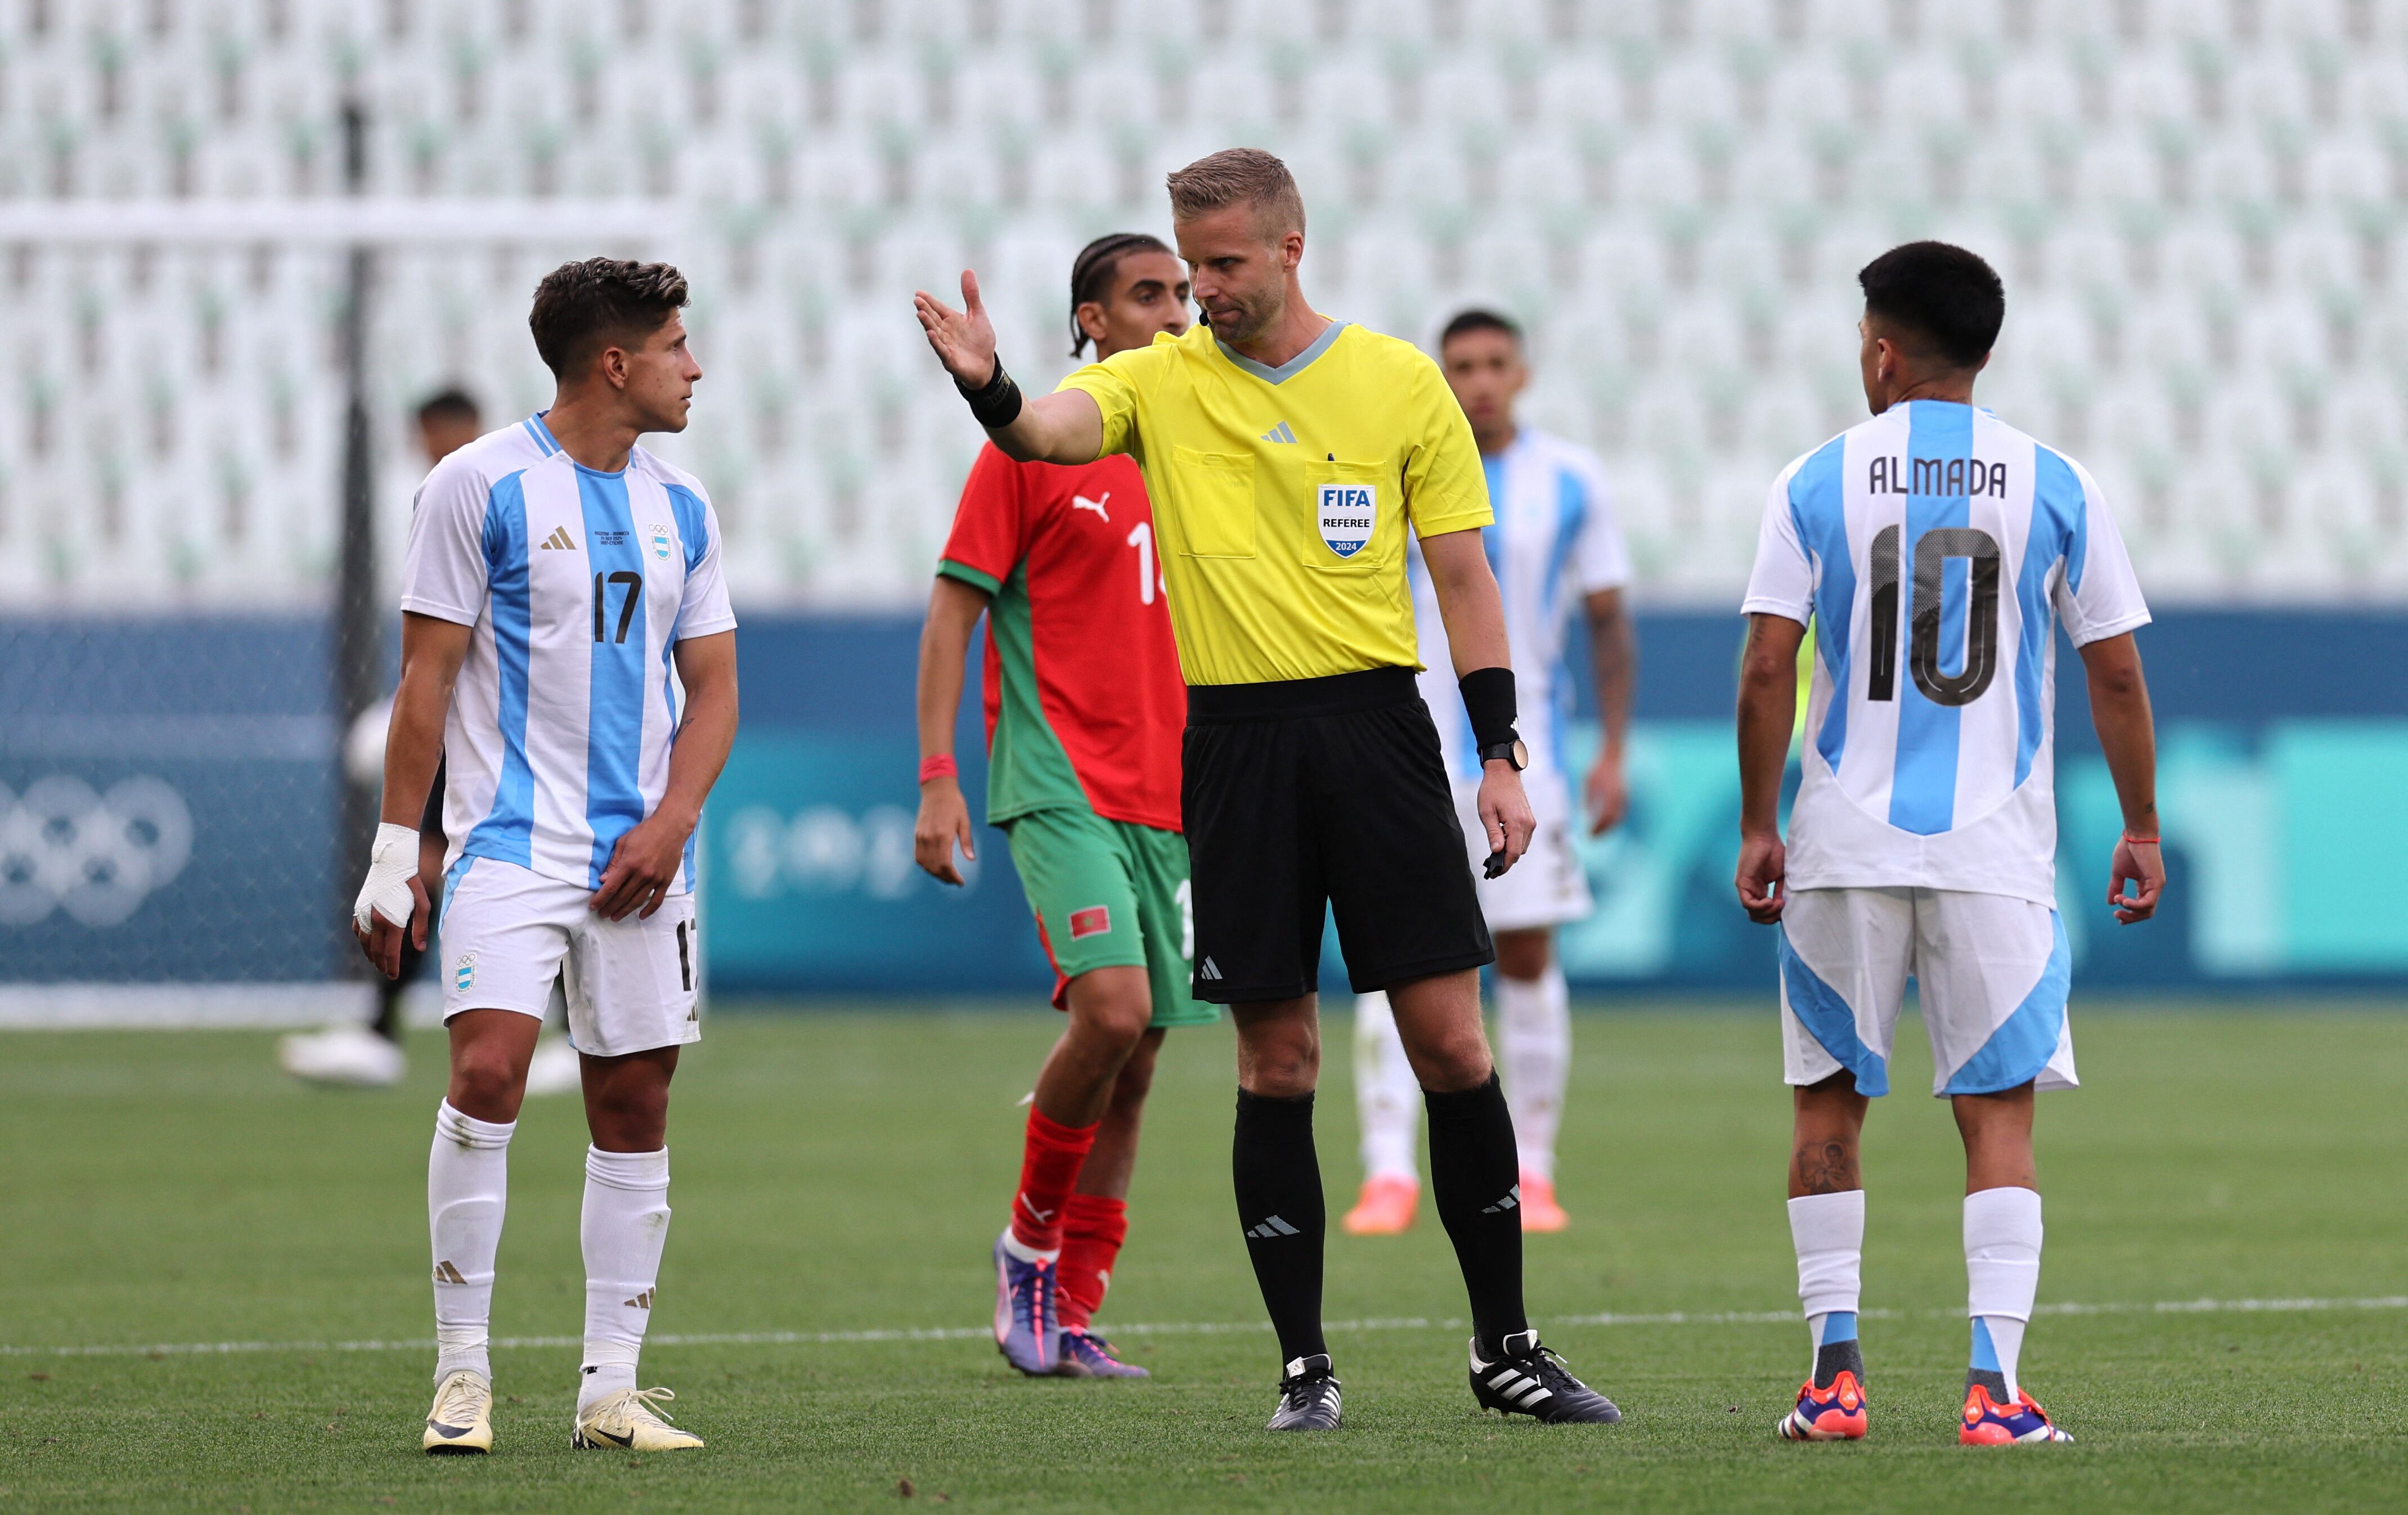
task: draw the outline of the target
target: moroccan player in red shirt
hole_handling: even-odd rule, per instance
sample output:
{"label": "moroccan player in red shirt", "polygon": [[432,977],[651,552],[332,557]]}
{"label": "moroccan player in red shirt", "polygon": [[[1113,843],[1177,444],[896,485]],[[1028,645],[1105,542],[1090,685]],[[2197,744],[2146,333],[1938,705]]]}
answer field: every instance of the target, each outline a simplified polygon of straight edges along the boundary
{"label": "moroccan player in red shirt", "polygon": [[[1187,700],[1164,595],[1150,506],[1137,465],[1120,454],[1078,466],[1013,463],[989,443],[973,465],[940,563],[921,648],[917,696],[924,793],[914,836],[918,864],[938,879],[960,884],[953,846],[976,857],[968,807],[953,771],[952,748],[968,637],[982,612],[989,619],[983,686],[989,750],[987,822],[1003,828],[1057,981],[1053,1002],[1069,1020],[1038,1077],[1010,1222],[995,1246],[996,1344],[1010,1364],[1028,1375],[1144,1377],[1090,1329],[1126,1230],[1125,1204],[1146,1093],[1166,1027],[1213,1023],[1218,1010],[1191,997],[1188,851],[1181,828],[1181,748]],[[1099,358],[1186,330],[1188,279],[1172,250],[1154,236],[1123,233],[1090,243],[1074,264],[1071,283],[1073,357],[1093,340]]]}

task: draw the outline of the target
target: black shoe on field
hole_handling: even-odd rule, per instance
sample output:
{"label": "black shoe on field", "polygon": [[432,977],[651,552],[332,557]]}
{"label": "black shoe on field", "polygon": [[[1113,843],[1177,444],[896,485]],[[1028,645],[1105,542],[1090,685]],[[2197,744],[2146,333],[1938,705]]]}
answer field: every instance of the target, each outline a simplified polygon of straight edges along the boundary
{"label": "black shoe on field", "polygon": [[1535,1332],[1526,1331],[1504,1337],[1501,1355],[1497,1361],[1483,1363],[1477,1337],[1470,1344],[1469,1382],[1479,1406],[1507,1414],[1524,1413],[1546,1423],[1615,1423],[1622,1418],[1616,1406],[1575,1379],[1556,1353],[1541,1346]]}
{"label": "black shoe on field", "polygon": [[1331,1359],[1326,1354],[1316,1354],[1289,1361],[1280,1384],[1280,1407],[1266,1427],[1272,1431],[1336,1430],[1340,1425],[1340,1384],[1332,1372]]}

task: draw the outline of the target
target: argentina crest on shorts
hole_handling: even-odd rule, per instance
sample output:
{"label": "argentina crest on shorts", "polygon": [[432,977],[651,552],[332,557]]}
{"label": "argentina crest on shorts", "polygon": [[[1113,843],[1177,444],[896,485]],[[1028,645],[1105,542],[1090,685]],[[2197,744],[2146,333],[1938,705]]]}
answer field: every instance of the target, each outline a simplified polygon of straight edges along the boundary
{"label": "argentina crest on shorts", "polygon": [[1376,486],[1363,482],[1327,482],[1317,486],[1318,527],[1322,540],[1340,559],[1352,559],[1369,542],[1377,521]]}

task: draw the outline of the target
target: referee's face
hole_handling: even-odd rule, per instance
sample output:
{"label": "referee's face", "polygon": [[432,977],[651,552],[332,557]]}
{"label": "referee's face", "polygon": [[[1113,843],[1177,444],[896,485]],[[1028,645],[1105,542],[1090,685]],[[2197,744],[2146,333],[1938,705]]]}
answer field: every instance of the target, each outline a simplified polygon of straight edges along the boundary
{"label": "referee's face", "polygon": [[1267,238],[1261,211],[1251,203],[1240,202],[1173,223],[1180,255],[1190,267],[1196,304],[1222,340],[1240,347],[1272,328],[1283,315],[1289,275],[1300,261],[1304,236],[1296,230]]}

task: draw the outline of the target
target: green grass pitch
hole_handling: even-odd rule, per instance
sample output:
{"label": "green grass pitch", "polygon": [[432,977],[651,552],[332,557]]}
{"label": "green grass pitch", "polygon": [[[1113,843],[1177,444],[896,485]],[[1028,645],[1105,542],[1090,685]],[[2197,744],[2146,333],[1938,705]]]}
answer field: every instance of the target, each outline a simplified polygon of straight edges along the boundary
{"label": "green grass pitch", "polygon": [[[1580,1016],[1560,1188],[1575,1227],[1528,1246],[1529,1305],[1549,1340],[1627,1410],[1622,1426],[1550,1428],[1474,1414],[1463,1379],[1462,1295],[1434,1213],[1401,1240],[1331,1239],[1327,1308],[1348,1419],[1338,1436],[1276,1438],[1261,1431],[1277,1367],[1228,1198],[1229,1033],[1177,1034],[1166,1052],[1120,1273],[1101,1322],[1158,1376],[1151,1384],[1019,1380],[977,1336],[819,1340],[820,1334],[977,1330],[991,1305],[985,1256],[1016,1174],[1019,1099],[1056,1023],[1050,1012],[720,1014],[683,1065],[672,1130],[675,1218],[643,1381],[670,1385],[707,1451],[638,1459],[566,1447],[581,1293],[575,1233],[583,1132],[574,1100],[532,1101],[516,1139],[495,1325],[498,1385],[494,1455],[431,1461],[417,1451],[433,1355],[423,1188],[441,1043],[420,1036],[408,1087],[389,1094],[310,1092],[272,1071],[268,1037],[229,1033],[11,1035],[0,1058],[0,1119],[11,1161],[0,1193],[0,1509],[842,1509],[1183,1510],[2397,1509],[2408,1501],[2407,1309],[2408,1222],[2408,1015],[2275,1008],[2076,1011],[2084,1090],[2042,1101],[2049,1250],[2023,1374],[2080,1445],[1976,1451],[1953,1443],[1965,1344],[1956,1153],[1945,1108],[1929,1099],[1920,1031],[1903,1027],[1897,1088],[1873,1112],[1865,1335],[1875,1428],[1862,1446],[1789,1447],[1770,1436],[1806,1365],[1781,1196],[1787,1113],[1770,1014],[1666,1008]],[[1355,1182],[1344,1022],[1332,1020],[1320,1136],[1333,1217]],[[2158,1301],[2340,1301],[2319,1308],[2160,1310]],[[144,1351],[144,1347],[269,1343],[244,1351]],[[763,1332],[799,1339],[687,1342]]]}

